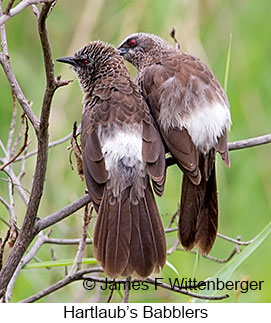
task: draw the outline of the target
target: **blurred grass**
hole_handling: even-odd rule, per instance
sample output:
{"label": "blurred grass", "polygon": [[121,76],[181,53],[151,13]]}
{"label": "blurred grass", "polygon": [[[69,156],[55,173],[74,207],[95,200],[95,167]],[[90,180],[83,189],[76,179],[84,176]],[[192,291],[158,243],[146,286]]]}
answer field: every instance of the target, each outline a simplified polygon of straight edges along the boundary
{"label": "blurred grass", "polygon": [[[176,34],[182,49],[206,61],[222,83],[224,77],[230,33],[233,35],[227,92],[230,100],[233,125],[229,137],[230,141],[270,133],[271,117],[270,111],[271,93],[271,24],[270,20],[271,4],[269,0],[256,1],[180,0],[116,0],[83,0],[79,1],[67,0],[58,2],[48,20],[48,28],[54,58],[72,54],[90,40],[101,39],[117,46],[124,37],[133,32],[140,31],[155,33],[171,42],[169,34],[173,26],[176,30]],[[218,157],[217,164],[220,215],[219,220],[219,232],[234,237],[241,235],[244,240],[252,239],[271,219],[271,168],[270,163],[271,145],[266,146],[231,152],[231,169],[226,169]],[[12,65],[27,98],[32,101],[35,114],[39,114],[45,82],[41,52],[35,18],[30,8],[10,20],[6,24]],[[38,216],[43,217],[73,201],[84,193],[85,185],[69,166],[67,143],[51,149],[45,186],[44,196]],[[71,131],[74,120],[80,121],[82,109],[81,103],[82,95],[76,81],[67,87],[59,89],[55,95],[50,122],[50,141],[61,138]],[[235,273],[233,279],[239,280],[246,275],[252,280],[265,280],[263,290],[239,295],[238,302],[270,302],[271,298],[271,257],[270,238],[268,238],[252,256],[245,261]],[[15,286],[12,301],[16,302],[63,278],[64,268],[52,269],[34,269],[21,272]],[[158,199],[165,226],[179,204],[181,175],[178,169],[174,166],[168,171],[166,189],[163,199]],[[0,138],[6,143],[11,114],[12,100],[9,86],[2,71],[0,75]],[[46,302],[97,301],[95,293],[84,291],[81,283],[77,282],[41,300]],[[82,232],[83,211],[79,211],[53,228],[52,237],[65,238],[79,238]],[[189,298],[163,290],[156,291],[152,288],[147,291],[132,291],[132,301],[149,302],[186,302]],[[182,277],[191,277],[196,255],[176,250],[167,260],[176,268]],[[198,280],[211,276],[223,266],[200,257],[196,273]],[[226,257],[234,246],[230,243],[217,239],[211,254],[220,258]],[[55,257],[60,260],[74,257],[76,253],[76,246],[54,246]],[[35,157],[31,157],[28,162],[26,175],[23,180],[23,185],[30,188],[34,167]],[[56,74],[60,74],[66,79],[75,79],[74,75],[66,66],[55,63]],[[22,223],[25,208],[15,191],[16,207],[19,225]],[[36,256],[43,261],[50,261],[51,245],[44,245]],[[167,235],[169,247],[176,242],[176,231]],[[6,183],[0,180],[0,195],[7,198]],[[163,272],[164,280],[172,276],[172,270],[167,265]],[[0,216],[8,221],[8,215],[5,208],[0,203]],[[0,220],[0,236],[4,236],[7,228]],[[85,257],[92,257],[92,246],[87,246]],[[101,301],[106,301],[109,292],[103,292],[100,296]],[[236,300],[234,291],[230,298],[223,302],[232,302]],[[33,140],[29,150],[34,149],[36,144],[32,133]],[[113,297],[113,301],[120,301],[117,292]],[[129,66],[132,75],[136,74],[135,69]],[[2,172],[0,177],[6,177]]]}

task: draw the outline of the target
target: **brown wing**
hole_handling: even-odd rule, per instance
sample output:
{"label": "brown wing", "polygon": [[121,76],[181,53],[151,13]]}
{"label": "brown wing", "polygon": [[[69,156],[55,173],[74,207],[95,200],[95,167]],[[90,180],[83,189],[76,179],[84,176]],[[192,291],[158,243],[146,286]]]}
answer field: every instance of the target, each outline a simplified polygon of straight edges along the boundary
{"label": "brown wing", "polygon": [[142,146],[142,152],[143,158],[147,164],[147,171],[153,183],[153,187],[156,193],[160,196],[163,194],[165,179],[165,152],[163,143],[159,133],[154,124],[153,120],[149,123],[143,121],[143,130],[142,135],[143,139]]}
{"label": "brown wing", "polygon": [[[198,166],[198,153],[186,129],[181,130],[172,128],[165,131],[160,125],[160,131],[169,151],[176,160],[180,168],[185,171],[193,183],[198,184],[201,178]],[[167,71],[165,67],[161,65],[153,65],[153,66],[145,70],[141,83],[144,95],[145,95],[155,117],[156,121],[159,119],[160,107],[160,88],[163,83],[172,76],[172,70]]]}
{"label": "brown wing", "polygon": [[[228,107],[229,105],[227,98],[223,90],[213,74],[205,64],[193,56],[182,53],[176,53],[162,58],[159,64],[155,64],[145,69],[143,73],[137,78],[143,90],[144,95],[147,99],[158,124],[164,140],[169,150],[176,160],[180,167],[189,177],[194,184],[200,183],[200,173],[198,167],[199,160],[197,150],[185,128],[180,129],[173,126],[164,128],[163,124],[159,123],[159,117],[162,106],[168,108],[167,114],[164,118],[170,125],[172,116],[177,116],[184,119],[200,102],[219,102]],[[222,157],[226,165],[229,166],[229,159],[226,142],[226,128],[223,135],[219,138],[215,147]]]}
{"label": "brown wing", "polygon": [[129,124],[142,124],[142,153],[147,165],[147,172],[153,182],[155,191],[158,195],[162,195],[165,178],[165,166],[164,147],[159,132],[155,127],[153,118],[150,114],[149,109],[143,98],[139,92],[137,87],[130,80],[125,83],[122,79],[115,81],[111,88],[111,95],[108,97],[106,87],[103,92],[101,87],[97,87],[94,92],[95,98],[92,105],[86,108],[82,118],[82,144],[83,164],[88,190],[97,210],[99,206],[103,195],[103,188],[108,179],[108,173],[105,168],[105,162],[101,151],[101,147],[98,135],[98,126],[106,126],[110,123],[120,127]]}
{"label": "brown wing", "polygon": [[87,109],[83,114],[82,119],[82,132],[81,141],[82,147],[83,165],[86,182],[88,190],[96,210],[97,212],[101,202],[103,193],[104,186],[108,178],[108,174],[105,168],[105,162],[101,150],[101,148],[97,133],[97,129],[93,128],[93,121],[91,117],[91,110]]}

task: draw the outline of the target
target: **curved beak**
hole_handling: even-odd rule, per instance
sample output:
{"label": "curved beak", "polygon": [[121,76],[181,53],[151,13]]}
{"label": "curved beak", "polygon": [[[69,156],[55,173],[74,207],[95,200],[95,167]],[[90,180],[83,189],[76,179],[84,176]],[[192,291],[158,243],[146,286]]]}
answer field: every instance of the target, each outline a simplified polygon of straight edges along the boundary
{"label": "curved beak", "polygon": [[56,61],[72,65],[72,66],[76,66],[77,64],[77,63],[73,57],[64,57],[56,59]]}

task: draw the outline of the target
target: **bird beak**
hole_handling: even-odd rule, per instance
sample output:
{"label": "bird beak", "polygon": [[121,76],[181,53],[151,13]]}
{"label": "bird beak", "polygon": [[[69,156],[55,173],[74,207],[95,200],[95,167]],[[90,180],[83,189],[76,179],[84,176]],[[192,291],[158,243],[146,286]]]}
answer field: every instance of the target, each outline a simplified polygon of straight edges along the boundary
{"label": "bird beak", "polygon": [[77,64],[77,63],[73,57],[64,57],[56,59],[56,61],[72,65],[72,66],[76,66]]}
{"label": "bird beak", "polygon": [[121,56],[123,56],[128,53],[128,48],[120,47],[118,49],[120,53]]}

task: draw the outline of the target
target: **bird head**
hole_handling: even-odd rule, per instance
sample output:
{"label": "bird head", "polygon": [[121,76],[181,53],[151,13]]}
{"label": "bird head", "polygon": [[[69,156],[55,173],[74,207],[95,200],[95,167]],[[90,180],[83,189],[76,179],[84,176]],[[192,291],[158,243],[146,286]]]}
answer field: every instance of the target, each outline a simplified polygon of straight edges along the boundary
{"label": "bird head", "polygon": [[121,54],[124,58],[126,60],[132,64],[138,69],[140,70],[144,68],[149,64],[152,64],[158,56],[159,56],[163,53],[174,48],[168,43],[161,38],[155,35],[146,33],[134,33],[122,41],[118,48]]}
{"label": "bird head", "polygon": [[105,74],[109,71],[106,71],[107,63],[111,58],[115,58],[118,60],[123,60],[120,56],[118,51],[112,46],[106,43],[99,41],[94,41],[89,43],[81,49],[76,52],[74,55],[75,56],[58,58],[57,61],[63,63],[69,64],[72,68],[76,74],[81,85],[84,90],[88,90],[91,85],[94,81],[95,77],[98,73]]}

